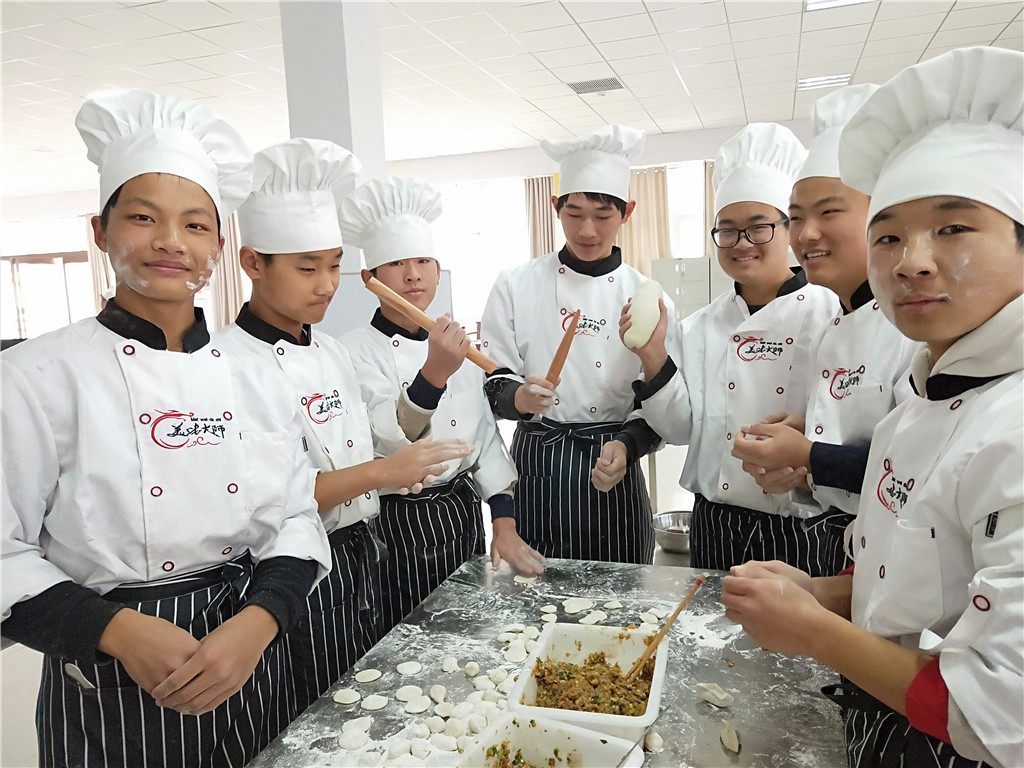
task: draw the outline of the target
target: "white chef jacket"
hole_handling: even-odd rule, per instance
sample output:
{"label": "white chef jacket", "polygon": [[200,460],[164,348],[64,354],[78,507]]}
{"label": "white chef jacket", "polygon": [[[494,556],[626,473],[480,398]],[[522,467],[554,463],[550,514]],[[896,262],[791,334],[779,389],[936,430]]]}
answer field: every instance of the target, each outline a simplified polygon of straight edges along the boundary
{"label": "white chef jacket", "polygon": [[[255,317],[245,306],[240,321],[252,327],[259,337],[233,323],[216,334],[215,339],[234,355],[246,357],[253,365],[284,373],[291,385],[290,397],[296,412],[300,414],[307,459],[319,474],[374,460],[374,450],[366,404],[362,400],[356,371],[347,351],[334,339],[307,327],[309,345],[297,344],[284,333]],[[320,513],[325,527],[330,532],[376,516],[379,512],[378,492],[373,490]]]}
{"label": "white chef jacket", "polygon": [[[443,483],[466,471],[472,471],[473,482],[481,498],[486,500],[499,493],[510,493],[518,477],[517,471],[504,445],[483,389],[483,371],[467,360],[456,373],[451,376],[430,422],[430,434],[435,439],[462,439],[474,447],[472,453],[459,462],[450,461],[448,470],[436,479],[438,483]],[[387,402],[396,403],[403,390],[413,382],[426,360],[428,352],[428,342],[424,339],[413,339],[400,334],[389,335],[367,324],[346,334],[340,340],[351,355],[365,399],[383,395]]]}
{"label": "white chef jacket", "polygon": [[[579,273],[560,262],[558,253],[552,253],[501,273],[491,290],[481,322],[482,351],[500,367],[514,372],[510,377],[520,382],[526,374],[546,374],[573,314],[580,308],[582,315],[557,388],[558,397],[543,417],[560,422],[623,422],[633,409],[632,382],[641,375],[642,367],[638,357],[623,345],[618,336],[619,317],[623,307],[647,278],[629,265],[621,264],[609,273],[593,276]],[[674,306],[666,294],[664,299],[670,318],[674,316]],[[670,323],[670,343],[676,334]]]}
{"label": "white chef jacket", "polygon": [[[875,429],[853,534],[854,571],[852,605],[853,623],[910,648],[939,655],[940,672],[949,692],[948,730],[954,747],[966,757],[984,759],[1002,766],[1019,766],[1024,747],[1021,714],[1024,708],[1024,472],[1024,298],[1018,298],[981,326],[954,343],[933,366],[927,349],[922,347],[913,360],[912,375],[915,388],[934,399],[914,395],[889,414]],[[970,389],[948,386],[948,376],[1000,377]]]}
{"label": "white chef jacket", "polygon": [[[853,298],[853,311],[847,314],[840,308],[824,328],[818,340],[810,373],[810,397],[807,405],[805,434],[810,441],[849,446],[869,446],[874,428],[882,418],[911,393],[908,376],[911,359],[919,344],[903,336],[881,311],[865,282]],[[848,514],[856,514],[860,495],[840,488],[817,485],[812,473],[809,481],[814,500],[825,510],[834,507]],[[799,500],[805,494],[795,494]]]}
{"label": "white chef jacket", "polygon": [[682,321],[680,347],[665,346],[679,367],[666,384],[642,402],[638,413],[669,443],[689,446],[679,485],[712,501],[765,512],[806,517],[821,513],[815,506],[796,506],[787,495],[767,495],[742,468],[742,462],[731,455],[732,443],[741,426],[760,422],[771,413],[782,411],[804,413],[807,403],[810,348],[827,321],[838,311],[839,303],[834,293],[819,286],[807,284],[801,270],[780,289],[780,295],[752,315],[737,291],[726,293]]}
{"label": "white chef jacket", "polygon": [[248,551],[257,561],[280,556],[317,560],[319,580],[330,569],[330,551],[313,494],[314,475],[303,456],[299,424],[284,380],[222,351],[212,342],[189,354],[154,349],[106,328],[91,317],[5,351],[2,357],[3,479],[3,544],[2,615],[6,619],[12,606],[69,579],[103,594],[123,584],[149,582],[201,570],[231,560]]}

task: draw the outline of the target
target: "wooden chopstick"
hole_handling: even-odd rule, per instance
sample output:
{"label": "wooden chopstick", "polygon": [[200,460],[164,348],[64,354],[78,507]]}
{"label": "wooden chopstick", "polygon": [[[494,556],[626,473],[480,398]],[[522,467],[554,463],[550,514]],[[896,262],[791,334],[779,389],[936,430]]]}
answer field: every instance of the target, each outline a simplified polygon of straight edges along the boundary
{"label": "wooden chopstick", "polygon": [[557,349],[545,378],[554,385],[557,385],[575,335],[581,313],[581,310],[577,309]]}
{"label": "wooden chopstick", "polygon": [[[434,320],[391,289],[375,278],[369,270],[361,270],[361,276],[367,289],[398,311],[410,320],[429,332],[437,324]],[[471,345],[466,358],[489,374],[494,372],[497,368],[497,364]]]}
{"label": "wooden chopstick", "polygon": [[658,645],[665,636],[673,623],[699,588],[707,578],[707,574],[702,574],[696,581],[664,625],[630,669],[625,676],[626,681],[634,678],[652,656]]}

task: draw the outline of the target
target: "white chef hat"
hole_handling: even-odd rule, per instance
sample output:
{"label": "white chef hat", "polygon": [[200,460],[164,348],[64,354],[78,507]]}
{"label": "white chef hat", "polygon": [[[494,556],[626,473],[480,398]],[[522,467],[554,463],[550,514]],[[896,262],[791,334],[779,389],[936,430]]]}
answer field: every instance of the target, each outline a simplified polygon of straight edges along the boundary
{"label": "white chef hat", "polygon": [[975,47],[955,50],[908,68],[890,80],[871,96],[842,132],[839,154],[843,183],[870,195],[869,221],[880,211],[897,204],[927,197],[945,195],[965,197],[990,206],[1019,222],[1024,221],[1024,53],[989,47]]}
{"label": "white chef hat", "polygon": [[95,97],[79,109],[75,124],[88,149],[88,159],[99,167],[100,179],[100,210],[104,208],[113,193],[129,180],[145,173],[168,173],[193,181],[210,195],[222,220],[239,206],[251,189],[252,155],[241,135],[205,105],[182,99],[160,95],[141,90],[133,90]]}
{"label": "white chef hat", "polygon": [[790,196],[795,177],[807,155],[806,149],[789,129],[775,123],[750,123],[722,145],[716,157],[712,182],[715,190],[715,217],[726,206],[739,202],[758,202],[771,205],[785,213],[788,209]]}
{"label": "white chef hat", "polygon": [[388,177],[384,179],[374,179],[358,188],[343,200],[340,211],[340,225],[346,241],[362,249],[366,269],[373,269],[393,261],[422,257],[435,258],[432,234],[430,224],[441,215],[441,193],[428,183],[410,178]]}
{"label": "white chef hat", "polygon": [[610,124],[576,138],[565,140],[541,140],[541,147],[548,156],[560,164],[558,191],[559,196],[580,192],[607,194],[625,201],[629,200],[630,168],[642,152],[645,136],[644,131],[620,125]]}
{"label": "white chef hat", "polygon": [[343,192],[360,171],[361,165],[351,152],[330,141],[317,139],[295,138],[271,146],[257,153],[254,159],[253,190],[237,212],[242,243],[263,254],[304,253],[341,247],[343,239],[338,219],[338,204],[334,191]]}
{"label": "white chef hat", "polygon": [[840,178],[839,162],[838,158],[840,134],[854,114],[880,86],[873,84],[860,84],[841,88],[817,100],[812,107],[812,117],[814,136],[808,148],[808,155],[795,181],[816,177]]}

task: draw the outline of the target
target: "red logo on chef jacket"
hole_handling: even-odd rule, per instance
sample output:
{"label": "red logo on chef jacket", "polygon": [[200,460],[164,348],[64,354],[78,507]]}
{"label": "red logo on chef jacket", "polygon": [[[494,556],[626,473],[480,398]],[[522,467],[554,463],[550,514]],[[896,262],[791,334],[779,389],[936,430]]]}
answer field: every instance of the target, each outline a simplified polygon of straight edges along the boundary
{"label": "red logo on chef jacket", "polygon": [[305,407],[309,417],[314,423],[323,424],[334,418],[345,415],[345,409],[337,389],[328,394],[318,393],[302,398],[302,403]]}
{"label": "red logo on chef jacket", "polygon": [[152,440],[159,446],[166,449],[175,449],[218,445],[225,438],[226,428],[223,416],[207,417],[199,416],[191,412],[172,411],[168,412],[158,411],[161,415],[153,420],[150,431]]}
{"label": "red logo on chef jacket", "polygon": [[747,337],[734,337],[734,341],[739,341],[736,351],[740,359],[748,362],[762,360],[773,361],[781,358],[784,350],[784,344],[779,341],[766,340],[762,337],[749,336]]}
{"label": "red logo on chef jacket", "polygon": [[[596,336],[600,335],[602,327],[607,323],[602,319],[592,319],[587,317],[581,312],[575,335]],[[562,328],[563,332],[567,330],[576,311],[571,312],[565,311],[562,323]]]}
{"label": "red logo on chef jacket", "polygon": [[865,372],[865,366],[861,366],[857,369],[836,368],[831,379],[829,392],[834,399],[841,400],[853,393],[853,388],[860,384],[862,377]]}
{"label": "red logo on chef jacket", "polygon": [[876,495],[879,501],[884,507],[897,516],[907,502],[915,482],[913,478],[903,480],[896,476],[891,459],[885,458],[883,464],[884,472],[878,484]]}

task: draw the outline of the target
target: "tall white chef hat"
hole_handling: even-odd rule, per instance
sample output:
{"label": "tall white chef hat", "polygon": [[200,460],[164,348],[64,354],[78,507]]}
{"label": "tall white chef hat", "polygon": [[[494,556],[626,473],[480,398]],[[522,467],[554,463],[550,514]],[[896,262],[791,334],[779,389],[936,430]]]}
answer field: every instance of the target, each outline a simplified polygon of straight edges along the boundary
{"label": "tall white chef hat", "polygon": [[842,132],[839,155],[843,183],[870,195],[869,221],[880,211],[897,204],[927,197],[948,195],[968,198],[992,207],[1021,223],[1024,216],[1024,53],[989,47],[975,47],[955,50],[908,68],[890,80],[871,96]]}
{"label": "tall white chef hat", "polygon": [[98,166],[100,177],[100,207],[101,211],[115,191],[132,178],[147,173],[168,173],[193,181],[210,195],[222,220],[238,207],[250,192],[252,172],[252,154],[240,134],[205,105],[136,89],[97,97],[85,103],[77,115],[76,126],[87,147],[89,160]]}
{"label": "tall white chef hat", "polygon": [[854,114],[880,86],[873,84],[861,84],[841,88],[817,100],[812,107],[812,119],[814,127],[814,136],[808,149],[808,155],[795,181],[813,177],[840,178],[838,153],[840,137],[842,130]]}
{"label": "tall white chef hat", "polygon": [[807,151],[790,130],[775,123],[750,123],[722,145],[716,157],[712,182],[715,189],[715,201],[714,212],[716,217],[724,207],[737,202],[758,202],[771,205],[783,212],[787,211],[794,178],[807,156]]}
{"label": "tall white chef hat", "polygon": [[338,203],[334,193],[344,191],[346,185],[353,182],[362,166],[351,152],[330,141],[317,139],[295,138],[271,146],[257,153],[254,160],[253,190],[237,212],[242,243],[263,254],[305,253],[341,247],[343,239],[338,219]]}
{"label": "tall white chef hat", "polygon": [[630,168],[642,152],[645,136],[643,131],[622,125],[610,124],[573,139],[552,141],[543,139],[540,146],[548,156],[560,164],[558,191],[559,196],[580,192],[603,193],[625,201],[629,200]]}
{"label": "tall white chef hat", "polygon": [[430,224],[441,215],[441,193],[428,183],[410,178],[388,177],[384,179],[374,179],[358,188],[343,200],[340,211],[340,225],[346,241],[361,248],[366,268],[373,269],[396,260],[424,257],[435,258],[433,240]]}

